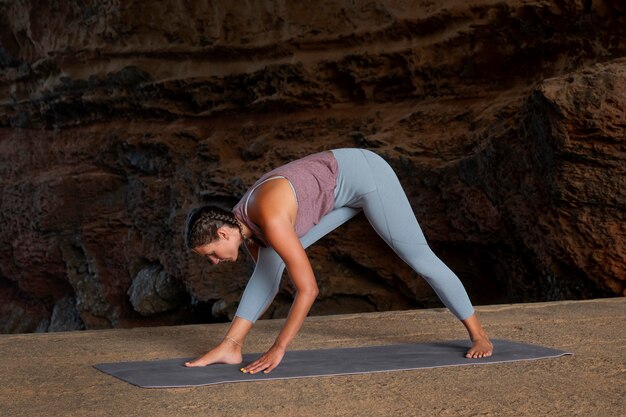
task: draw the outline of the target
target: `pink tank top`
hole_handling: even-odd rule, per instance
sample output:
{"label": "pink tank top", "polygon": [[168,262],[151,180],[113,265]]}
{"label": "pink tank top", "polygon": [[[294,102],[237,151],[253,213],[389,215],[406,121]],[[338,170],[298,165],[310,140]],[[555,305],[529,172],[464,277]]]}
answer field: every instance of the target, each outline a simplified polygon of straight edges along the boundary
{"label": "pink tank top", "polygon": [[338,169],[337,161],[331,151],[323,151],[291,162],[277,168],[265,174],[255,182],[233,209],[234,215],[251,229],[258,241],[264,246],[268,245],[262,230],[250,220],[247,214],[247,204],[252,192],[264,182],[274,178],[285,178],[290,182],[297,201],[297,213],[295,225],[295,231],[298,237],[302,237],[326,214],[331,211],[334,206],[334,192],[336,184]]}

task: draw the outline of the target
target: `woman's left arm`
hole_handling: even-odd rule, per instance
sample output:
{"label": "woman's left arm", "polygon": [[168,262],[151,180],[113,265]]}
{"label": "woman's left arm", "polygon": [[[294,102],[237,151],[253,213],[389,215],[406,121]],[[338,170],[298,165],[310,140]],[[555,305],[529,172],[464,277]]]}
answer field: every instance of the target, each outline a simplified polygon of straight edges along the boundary
{"label": "woman's left arm", "polygon": [[293,226],[287,217],[277,216],[267,221],[263,228],[267,241],[284,261],[291,279],[296,289],[295,297],[287,318],[273,346],[258,360],[245,367],[245,371],[256,373],[262,371],[269,372],[279,364],[287,348],[300,329],[319,291],[312,267],[299,239],[294,230]]}

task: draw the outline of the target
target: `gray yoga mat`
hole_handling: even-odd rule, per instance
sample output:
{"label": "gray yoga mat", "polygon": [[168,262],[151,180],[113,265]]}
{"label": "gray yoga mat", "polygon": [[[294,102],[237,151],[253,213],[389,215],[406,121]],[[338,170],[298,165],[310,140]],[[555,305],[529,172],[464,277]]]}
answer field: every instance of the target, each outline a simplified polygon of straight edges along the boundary
{"label": "gray yoga mat", "polygon": [[361,347],[287,351],[278,367],[268,374],[244,374],[239,369],[260,357],[263,353],[248,353],[243,355],[243,363],[238,365],[217,364],[196,368],[186,368],[183,363],[194,358],[183,358],[132,362],[104,363],[93,365],[99,370],[137,386],[147,388],[169,388],[210,385],[222,383],[354,374],[397,371],[450,366],[481,365],[497,363],[558,357],[572,353],[540,346],[496,339],[491,341],[494,345],[494,353],[491,357],[478,359],[468,359],[463,356],[471,345],[468,340],[459,340],[431,343],[401,344]]}

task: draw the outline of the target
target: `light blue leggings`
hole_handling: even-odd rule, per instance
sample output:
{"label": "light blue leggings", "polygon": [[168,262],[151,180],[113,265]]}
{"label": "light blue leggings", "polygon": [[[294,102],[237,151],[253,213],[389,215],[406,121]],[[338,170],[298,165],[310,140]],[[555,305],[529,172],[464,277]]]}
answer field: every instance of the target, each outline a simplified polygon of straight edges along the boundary
{"label": "light blue leggings", "polygon": [[[338,162],[338,174],[334,209],[326,215],[300,239],[303,247],[306,248],[350,219],[363,210],[366,217],[375,230],[398,255],[419,274],[424,277],[445,305],[460,321],[469,317],[475,312],[461,281],[431,250],[416,219],[405,193],[394,171],[384,159],[371,151],[360,149],[338,149],[332,151]],[[235,315],[255,323],[271,303],[278,291],[285,264],[282,259],[271,247],[259,249],[256,267],[246,287]]]}

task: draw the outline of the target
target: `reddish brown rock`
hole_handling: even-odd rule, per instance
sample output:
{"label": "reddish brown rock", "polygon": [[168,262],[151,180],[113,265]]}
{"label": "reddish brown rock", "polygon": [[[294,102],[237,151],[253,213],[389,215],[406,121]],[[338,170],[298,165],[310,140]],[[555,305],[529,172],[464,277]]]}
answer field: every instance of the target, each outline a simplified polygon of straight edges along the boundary
{"label": "reddish brown rock", "polygon": [[[514,166],[517,175],[523,174],[515,192],[512,186],[505,195],[510,203],[509,212],[525,244],[542,263],[555,280],[565,276],[580,281],[579,288],[589,278],[621,295],[626,288],[626,156],[624,149],[626,138],[626,58],[604,64],[598,64],[564,76],[545,80],[534,93],[526,106],[527,116],[514,149],[519,156],[498,171],[510,170]],[[526,206],[528,210],[516,211],[519,206]],[[577,288],[570,291],[575,297]]]}
{"label": "reddish brown rock", "polygon": [[[475,304],[605,296],[624,293],[624,77],[626,30],[623,1],[565,3],[535,2],[377,2],[320,2],[313,13],[299,2],[194,3],[161,2],[159,8],[145,2],[12,2],[0,4],[0,273],[2,332],[161,324],[231,319],[253,265],[249,260],[216,269],[182,250],[182,226],[188,209],[210,201],[231,206],[260,174],[271,168],[312,152],[342,146],[363,146],[381,153],[397,171],[431,246],[463,280]],[[322,292],[311,314],[401,309],[440,305],[433,292],[384,245],[361,215],[309,250]],[[133,279],[151,267],[183,285],[190,301],[178,308],[175,302],[143,316],[128,298]],[[287,279],[266,317],[287,315],[292,292]]]}

